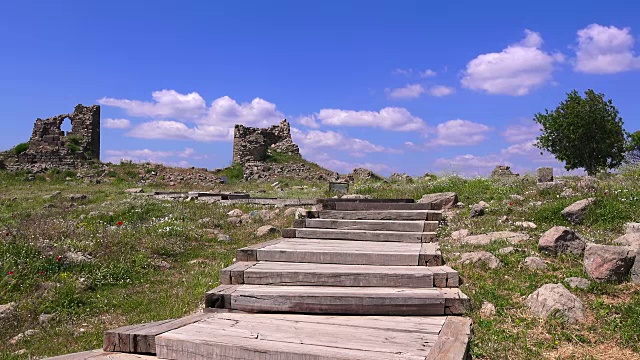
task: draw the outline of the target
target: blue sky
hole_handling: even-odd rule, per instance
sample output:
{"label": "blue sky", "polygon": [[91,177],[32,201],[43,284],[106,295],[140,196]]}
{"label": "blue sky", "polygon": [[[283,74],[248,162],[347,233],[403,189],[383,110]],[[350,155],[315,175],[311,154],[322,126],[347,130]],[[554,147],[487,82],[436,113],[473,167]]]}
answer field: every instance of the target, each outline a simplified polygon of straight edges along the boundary
{"label": "blue sky", "polygon": [[490,1],[429,2],[425,1],[178,1],[58,1],[2,2],[0,9],[0,149],[7,149],[29,138],[34,120],[72,111],[75,104],[102,104],[102,160],[116,162],[123,158],[211,168],[223,167],[231,162],[233,125],[268,126],[286,118],[291,122],[293,135],[305,157],[344,174],[361,165],[384,174],[403,171],[415,176],[427,172],[456,172],[468,175],[486,175],[498,164],[509,164],[516,172],[529,172],[540,166],[554,166],[560,174],[563,165],[531,146],[538,131],[531,119],[535,113],[554,108],[571,89],[601,91],[617,105],[628,131],[640,130],[640,104],[637,100],[640,66],[637,41],[640,36],[640,4],[623,1],[540,1],[536,2]]}

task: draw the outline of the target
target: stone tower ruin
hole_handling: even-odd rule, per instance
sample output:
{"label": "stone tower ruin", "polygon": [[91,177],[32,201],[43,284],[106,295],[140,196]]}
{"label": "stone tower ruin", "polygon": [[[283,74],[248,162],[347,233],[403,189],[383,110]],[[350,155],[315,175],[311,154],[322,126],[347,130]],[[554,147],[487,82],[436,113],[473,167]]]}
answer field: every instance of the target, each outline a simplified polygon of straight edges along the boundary
{"label": "stone tower ruin", "polygon": [[[7,167],[11,169],[17,169],[46,170],[51,168],[70,169],[75,168],[89,160],[100,160],[100,105],[84,106],[80,104],[75,107],[73,113],[54,116],[46,119],[38,118],[35,122],[28,149],[18,154],[8,151],[2,154]],[[71,130],[65,133],[60,127],[67,118],[71,123]]]}
{"label": "stone tower ruin", "polygon": [[272,126],[268,128],[259,128],[247,127],[237,124],[234,129],[233,159],[233,163],[245,164],[249,162],[261,162],[267,159],[269,150],[291,155],[300,156],[299,148],[292,140],[290,130],[290,125],[285,118],[280,124]]}

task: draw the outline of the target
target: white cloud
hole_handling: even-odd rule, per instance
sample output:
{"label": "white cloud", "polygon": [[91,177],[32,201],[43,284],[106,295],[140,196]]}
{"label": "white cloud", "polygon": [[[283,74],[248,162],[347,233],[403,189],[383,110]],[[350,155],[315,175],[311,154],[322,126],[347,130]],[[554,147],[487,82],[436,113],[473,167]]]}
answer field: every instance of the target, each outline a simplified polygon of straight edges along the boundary
{"label": "white cloud", "polygon": [[413,69],[407,69],[397,68],[392,71],[392,74],[397,75],[401,75],[408,76],[412,74],[413,73]]}
{"label": "white cloud", "polygon": [[126,129],[130,127],[131,126],[131,122],[129,120],[125,119],[117,119],[108,118],[104,119],[104,126],[105,128],[116,129]]}
{"label": "white cloud", "polygon": [[435,165],[441,168],[449,168],[455,172],[468,176],[473,175],[479,175],[486,176],[488,171],[498,165],[506,165],[511,166],[511,164],[503,158],[494,154],[483,156],[477,156],[469,154],[452,157],[454,158],[439,158],[434,161]]}
{"label": "white cloud", "polygon": [[501,94],[519,96],[528,94],[532,90],[550,81],[555,64],[564,60],[563,54],[552,54],[539,50],[543,42],[540,34],[529,30],[525,30],[525,39],[509,46],[498,53],[491,53],[481,54],[467,64],[461,82],[464,87],[476,90],[483,90],[490,94]]}
{"label": "white cloud", "polygon": [[155,91],[151,94],[154,102],[148,102],[135,100],[119,99],[104,97],[97,101],[102,105],[117,107],[123,109],[131,116],[162,118],[185,119],[191,119],[201,117],[204,113],[206,109],[206,102],[198,93],[194,92],[187,94],[181,94],[173,90],[165,90]]}
{"label": "white cloud", "polygon": [[580,72],[596,74],[612,74],[640,68],[640,57],[636,56],[633,50],[634,44],[634,39],[630,32],[630,28],[618,28],[614,26],[607,27],[597,24],[592,24],[576,32],[578,45],[576,51],[576,59],[574,70]]}
{"label": "white cloud", "polygon": [[391,149],[379,145],[376,145],[366,140],[355,138],[351,138],[337,132],[331,131],[322,132],[324,131],[313,130],[306,132],[293,128],[291,130],[293,141],[300,146],[303,153],[308,153],[319,148],[327,148],[344,150],[355,156],[361,156],[367,153],[383,152],[390,153],[396,153],[400,151]]}
{"label": "white cloud", "polygon": [[412,115],[406,108],[388,107],[377,111],[359,111],[335,109],[323,109],[317,114],[317,118],[322,124],[334,126],[349,126],[376,127],[394,131],[414,131],[423,130],[426,126],[423,120],[418,117]]}
{"label": "white cloud", "polygon": [[540,133],[541,128],[539,124],[535,123],[532,121],[530,125],[523,124],[509,125],[505,131],[500,134],[508,141],[512,143],[519,142],[523,142],[528,140],[535,139]]}
{"label": "white cloud", "polygon": [[433,96],[438,97],[440,97],[450,95],[454,93],[455,89],[451,87],[449,87],[442,85],[437,85],[430,88],[429,87],[428,93]]}
{"label": "white cloud", "polygon": [[467,120],[455,119],[437,125],[434,131],[436,136],[434,139],[427,142],[427,147],[440,145],[449,146],[454,146],[475,145],[485,140],[487,135],[484,135],[492,129],[488,126],[483,124],[475,123]]}
{"label": "white cloud", "polygon": [[526,157],[527,159],[537,163],[553,162],[556,163],[558,162],[554,156],[546,151],[541,150],[535,146],[537,140],[531,140],[513,145],[501,150],[501,154],[507,157],[517,156]]}
{"label": "white cloud", "polygon": [[425,78],[432,77],[434,77],[438,74],[436,72],[430,69],[428,69],[419,73],[420,77]]}
{"label": "white cloud", "polygon": [[390,98],[398,99],[411,98],[416,98],[426,91],[420,84],[408,84],[402,88],[390,89],[386,89],[387,93],[388,93]]}
{"label": "white cloud", "polygon": [[[285,116],[276,109],[276,105],[260,98],[256,98],[246,103],[239,103],[227,96],[220,97],[211,102],[208,108],[203,98],[197,93],[181,94],[173,90],[161,90],[152,93],[153,102],[123,99],[103,98],[98,101],[103,105],[123,108],[129,115],[150,118],[163,118],[159,120],[154,120],[142,123],[132,129],[127,136],[150,139],[172,139],[206,141],[231,141],[233,136],[233,127],[236,123],[251,126],[265,127],[279,123]],[[186,124],[192,123],[196,125],[192,127]]]}
{"label": "white cloud", "polygon": [[169,164],[176,164],[182,166],[188,163],[183,160],[180,162],[167,162],[167,158],[199,159],[207,158],[207,155],[197,156],[195,150],[191,148],[186,148],[182,151],[159,151],[147,149],[123,150],[106,150],[105,153],[107,162],[118,163],[122,160],[130,160],[134,162],[147,162]]}
{"label": "white cloud", "polygon": [[181,122],[175,121],[151,121],[140,124],[127,133],[127,136],[146,139],[163,139],[184,140],[207,141],[231,141],[233,138],[233,128],[227,127],[204,125],[199,125],[192,128]]}
{"label": "white cloud", "polygon": [[299,117],[298,122],[301,124],[307,127],[316,129],[320,127],[321,126],[317,123],[316,118],[314,115]]}

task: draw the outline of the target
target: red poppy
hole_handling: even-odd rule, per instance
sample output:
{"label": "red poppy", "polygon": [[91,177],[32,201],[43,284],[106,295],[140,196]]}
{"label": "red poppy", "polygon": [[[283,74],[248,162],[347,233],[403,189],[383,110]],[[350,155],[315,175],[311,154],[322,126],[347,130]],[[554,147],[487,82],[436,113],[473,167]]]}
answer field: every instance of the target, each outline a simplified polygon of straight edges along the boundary
{"label": "red poppy", "polygon": [[6,237],[10,236],[10,233],[9,232],[5,232],[5,236],[8,236]]}
{"label": "red poppy", "polygon": [[43,271],[39,271],[38,273],[39,275],[43,275],[45,273]]}
{"label": "red poppy", "polygon": [[62,261],[62,256],[60,255],[59,256],[58,255],[56,259],[58,262]]}
{"label": "red poppy", "polygon": [[511,202],[510,201],[509,206],[513,206],[513,202]]}
{"label": "red poppy", "polygon": [[8,271],[8,275],[12,275],[15,273],[12,271]]}
{"label": "red poppy", "polygon": [[116,224],[118,227],[124,224],[123,223],[122,221],[118,221]]}

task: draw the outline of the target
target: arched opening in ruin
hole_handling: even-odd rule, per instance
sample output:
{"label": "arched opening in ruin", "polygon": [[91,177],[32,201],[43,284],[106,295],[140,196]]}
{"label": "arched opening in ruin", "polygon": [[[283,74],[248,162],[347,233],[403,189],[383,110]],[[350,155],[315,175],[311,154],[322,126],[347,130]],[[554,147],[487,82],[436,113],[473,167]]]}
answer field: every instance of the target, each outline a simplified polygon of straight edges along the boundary
{"label": "arched opening in ruin", "polygon": [[65,136],[69,134],[72,130],[72,126],[71,121],[69,118],[65,118],[62,123],[61,126],[60,130],[63,131],[63,132]]}

